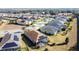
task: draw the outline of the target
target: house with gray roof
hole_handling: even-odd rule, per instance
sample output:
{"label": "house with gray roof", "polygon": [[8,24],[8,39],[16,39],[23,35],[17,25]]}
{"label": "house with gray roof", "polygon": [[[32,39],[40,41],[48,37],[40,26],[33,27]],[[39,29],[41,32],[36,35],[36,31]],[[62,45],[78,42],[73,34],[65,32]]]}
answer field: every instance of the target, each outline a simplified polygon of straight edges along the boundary
{"label": "house with gray roof", "polygon": [[20,44],[21,34],[17,32],[13,33],[5,32],[4,36],[2,37],[0,37],[0,50],[5,50],[3,51],[7,50],[11,50],[14,49],[14,50],[20,47]]}
{"label": "house with gray roof", "polygon": [[62,18],[60,17],[56,17],[58,18],[54,18],[56,19],[50,22],[45,26],[44,25],[41,29],[40,27],[40,31],[46,34],[56,34],[61,31],[62,31],[63,28],[65,30],[67,27],[64,23],[68,22],[67,21],[67,19],[63,17]]}

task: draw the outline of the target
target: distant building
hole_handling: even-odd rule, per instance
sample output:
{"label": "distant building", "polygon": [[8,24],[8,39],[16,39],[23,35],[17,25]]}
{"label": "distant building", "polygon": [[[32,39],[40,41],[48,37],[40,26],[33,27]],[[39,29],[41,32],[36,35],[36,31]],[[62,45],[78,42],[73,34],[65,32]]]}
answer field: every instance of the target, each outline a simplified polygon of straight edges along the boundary
{"label": "distant building", "polygon": [[6,18],[10,21],[8,22],[12,24],[17,23],[17,18]]}
{"label": "distant building", "polygon": [[31,25],[33,21],[32,19],[18,19],[17,22],[17,24],[26,25]]}
{"label": "distant building", "polygon": [[74,14],[70,13],[58,13],[58,15],[64,16],[62,15],[67,16],[72,16]]}
{"label": "distant building", "polygon": [[9,20],[3,19],[2,18],[2,22],[5,23],[9,23]]}

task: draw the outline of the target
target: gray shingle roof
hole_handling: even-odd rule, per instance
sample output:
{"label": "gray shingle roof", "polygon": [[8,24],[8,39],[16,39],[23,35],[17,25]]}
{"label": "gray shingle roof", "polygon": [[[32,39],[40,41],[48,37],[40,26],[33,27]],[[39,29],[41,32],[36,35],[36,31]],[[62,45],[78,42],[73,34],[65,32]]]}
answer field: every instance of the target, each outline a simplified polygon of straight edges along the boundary
{"label": "gray shingle roof", "polygon": [[64,26],[65,29],[67,27],[63,24],[66,22],[67,22],[67,18],[64,16],[60,17],[56,17],[55,20],[50,22],[45,26],[40,29],[42,32],[54,34],[61,30]]}

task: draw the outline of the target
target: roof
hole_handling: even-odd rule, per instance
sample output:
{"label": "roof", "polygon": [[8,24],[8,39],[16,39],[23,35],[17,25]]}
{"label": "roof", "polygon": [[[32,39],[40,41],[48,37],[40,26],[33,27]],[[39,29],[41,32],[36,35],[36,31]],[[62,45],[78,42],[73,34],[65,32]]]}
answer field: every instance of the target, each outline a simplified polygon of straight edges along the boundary
{"label": "roof", "polygon": [[32,41],[36,42],[37,41],[40,34],[36,31],[34,30],[25,30],[25,31]]}
{"label": "roof", "polygon": [[36,43],[38,42],[39,38],[39,37],[43,35],[43,36],[45,35],[36,30],[32,29],[26,29],[25,31],[25,35],[32,41]]}
{"label": "roof", "polygon": [[45,26],[40,29],[42,32],[51,33],[53,34],[57,32],[59,29],[53,26],[52,26],[46,25],[48,26]]}
{"label": "roof", "polygon": [[5,34],[1,41],[1,43],[2,45],[8,41],[10,39],[11,35],[12,34],[6,33],[8,34]]}
{"label": "roof", "polygon": [[44,26],[40,29],[42,32],[53,33],[54,33],[61,30],[61,28],[64,28],[62,27],[66,28],[67,27],[63,24],[66,22],[67,22],[67,18],[64,16],[59,16],[61,17],[56,17],[55,20],[54,20],[50,22],[45,26]]}
{"label": "roof", "polygon": [[19,46],[14,42],[9,42],[11,43],[7,43],[1,48],[4,49],[11,48],[17,46]]}
{"label": "roof", "polygon": [[13,48],[18,48],[19,46],[19,41],[20,37],[19,33],[11,33],[11,35],[8,31],[8,33],[6,32],[4,36],[1,38],[0,39],[0,44],[1,42],[0,49],[0,50]]}
{"label": "roof", "polygon": [[49,26],[53,26],[60,29],[62,26],[63,25],[65,24],[63,24],[58,20],[54,20],[56,21],[53,21],[48,24]]}
{"label": "roof", "polygon": [[68,18],[65,16],[57,16],[55,19],[62,21],[67,22]]}

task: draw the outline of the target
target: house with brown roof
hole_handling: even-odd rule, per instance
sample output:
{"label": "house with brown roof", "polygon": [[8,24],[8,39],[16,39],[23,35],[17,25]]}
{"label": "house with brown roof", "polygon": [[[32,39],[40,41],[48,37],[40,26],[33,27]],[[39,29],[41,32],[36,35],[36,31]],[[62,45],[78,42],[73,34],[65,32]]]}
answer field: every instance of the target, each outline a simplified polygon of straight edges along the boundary
{"label": "house with brown roof", "polygon": [[[34,43],[35,43],[41,47],[45,45],[48,41],[47,36],[43,34],[36,30],[32,29],[25,29],[24,32],[25,36],[26,36]],[[43,45],[40,45],[41,42]]]}

